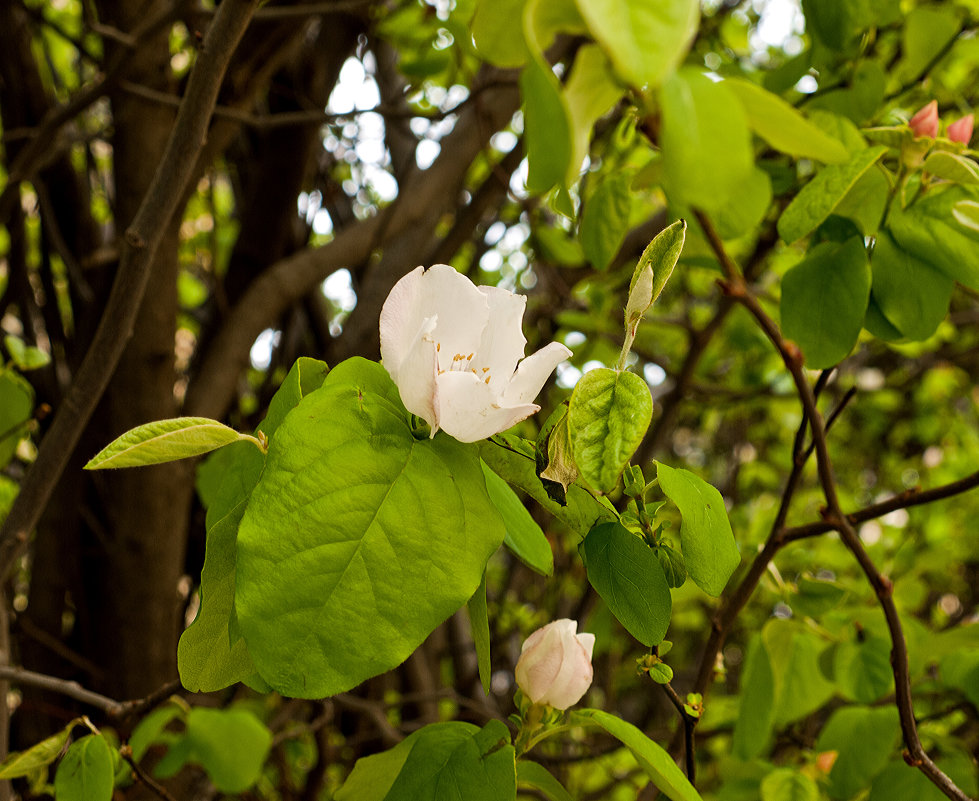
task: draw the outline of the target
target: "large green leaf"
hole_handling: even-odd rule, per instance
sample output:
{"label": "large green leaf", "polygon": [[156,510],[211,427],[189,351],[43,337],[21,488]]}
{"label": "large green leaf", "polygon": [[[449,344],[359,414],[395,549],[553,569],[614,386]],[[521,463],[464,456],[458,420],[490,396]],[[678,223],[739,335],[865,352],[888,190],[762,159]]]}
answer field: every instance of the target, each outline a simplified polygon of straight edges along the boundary
{"label": "large green leaf", "polygon": [[876,146],[859,151],[846,163],[829,165],[820,170],[813,179],[803,187],[781,215],[777,225],[778,231],[783,240],[791,244],[809,233],[821,224],[843,200],[857,182],[883,155],[888,149],[884,146]]}
{"label": "large green leaf", "polygon": [[826,163],[835,163],[848,161],[847,151],[839,141],[826,133],[802,116],[792,105],[753,82],[742,79],[729,79],[724,82],[739,99],[744,107],[750,127],[772,147],[795,157],[813,159]]}
{"label": "large green leaf", "polygon": [[573,455],[581,475],[589,485],[601,492],[606,493],[614,489],[625,466],[639,445],[651,421],[653,404],[648,385],[636,374],[604,368],[597,368],[586,373],[576,384],[571,397],[568,415],[568,423]]}
{"label": "large green leaf", "polygon": [[194,762],[204,768],[217,788],[225,793],[242,793],[258,780],[271,745],[271,732],[251,712],[241,709],[214,709],[202,707],[193,707],[187,716],[184,746],[187,750],[187,761]]}
{"label": "large green leaf", "polygon": [[836,647],[833,662],[833,672],[836,683],[846,698],[869,705],[893,690],[894,681],[890,658],[891,645],[888,640],[873,636],[864,636],[858,641],[841,643]]}
{"label": "large green leaf", "polygon": [[[207,511],[205,559],[201,575],[200,606],[195,620],[182,634],[178,644],[178,669],[183,686],[194,693],[215,691],[241,680],[258,689],[266,689],[257,674],[245,643],[235,623],[236,546],[238,529],[252,491],[258,481],[265,464],[265,456],[249,443],[233,444],[214,453],[198,469],[198,488]],[[257,429],[272,437],[287,413],[307,394],[321,385],[328,371],[326,363],[301,356],[295,363],[270,403],[268,413]]]}
{"label": "large green leaf", "polygon": [[595,122],[612,108],[623,95],[624,89],[613,74],[608,60],[598,45],[586,44],[577,50],[569,78],[562,91],[571,121],[572,151],[566,181],[569,186],[575,183],[584,159],[588,154],[589,144]]}
{"label": "large green leaf", "polygon": [[898,711],[893,705],[878,708],[856,707],[845,707],[834,712],[818,737],[815,747],[817,751],[837,751],[837,756],[829,776],[828,795],[834,799],[849,799],[870,785],[876,775],[884,769],[900,737],[900,731]]}
{"label": "large green leaf", "polygon": [[656,3],[645,0],[577,0],[578,6],[591,34],[601,45],[623,79],[638,90],[645,85],[656,87],[681,63],[696,32],[700,16],[700,8],[697,0],[660,0]]}
{"label": "large green leaf", "polygon": [[810,629],[794,622],[775,618],[768,621],[762,631],[762,640],[774,670],[774,726],[783,727],[812,713],[829,700],[835,692],[835,686],[825,678],[819,666],[824,644],[820,637]]}
{"label": "large green leaf", "polygon": [[584,539],[584,550],[589,582],[606,603],[612,613],[633,636],[646,646],[656,645],[663,640],[669,625],[672,607],[672,598],[663,569],[655,553],[644,541],[617,522],[599,524]]}
{"label": "large green leaf", "polygon": [[488,494],[494,505],[500,513],[506,528],[504,543],[526,565],[542,575],[549,576],[553,574],[553,552],[550,544],[540,527],[534,520],[520,499],[505,481],[483,462],[481,462]]}
{"label": "large green leaf", "polygon": [[807,775],[797,770],[790,768],[780,768],[767,775],[761,784],[761,801],[819,801],[820,797],[819,789],[813,780]]}
{"label": "large green leaf", "polygon": [[657,473],[660,489],[679,508],[682,518],[680,531],[682,551],[688,575],[702,590],[713,596],[719,596],[731,575],[740,563],[740,556],[727,515],[723,499],[717,489],[694,474],[686,470],[672,468],[657,461]]}
{"label": "large green leaf", "polygon": [[476,449],[446,436],[416,440],[397,389],[382,366],[354,358],[333,369],[320,389],[305,397],[271,437],[265,471],[254,489],[239,530],[236,597],[238,621],[260,675],[277,691],[299,697],[319,697],[338,693],[401,663],[438,624],[468,601],[478,587],[486,561],[503,540],[506,529],[488,494]]}
{"label": "large green leaf", "polygon": [[524,110],[524,134],[528,163],[527,189],[533,193],[544,193],[556,184],[563,184],[571,161],[572,142],[570,113],[560,89],[560,85],[553,73],[536,59],[530,59],[522,72],[519,80]]}
{"label": "large green leaf", "polygon": [[743,182],[748,179],[753,167],[753,157],[750,134],[745,113],[739,100],[724,83],[719,83],[688,67],[671,76],[664,84],[660,93],[662,120],[660,138],[663,153],[665,189],[673,202],[695,206],[710,211],[722,208],[737,195]]}
{"label": "large green leaf", "polygon": [[887,227],[899,247],[932,266],[947,276],[975,290],[979,290],[979,261],[974,257],[979,243],[979,230],[962,212],[979,199],[979,189],[962,186],[948,186],[944,188],[934,188],[903,211],[894,203],[887,219]]}
{"label": "large green leaf", "polygon": [[855,344],[863,324],[871,287],[871,271],[862,237],[853,236],[842,244],[826,241],[811,250],[804,259],[787,272],[782,282],[781,321],[784,334],[800,346],[807,366],[814,369],[831,367],[846,357]]}
{"label": "large green leaf", "polygon": [[437,723],[425,726],[388,751],[358,760],[346,782],[335,794],[336,801],[494,801],[508,801],[516,798],[516,775],[515,754],[506,725],[498,720],[492,720],[481,729],[471,724],[460,722]]}
{"label": "large green leaf", "polygon": [[245,437],[233,429],[217,421],[206,418],[192,417],[181,417],[144,424],[130,430],[113,441],[92,458],[84,467],[89,470],[140,466],[167,462],[204,454],[239,440]]}
{"label": "large green leaf", "polygon": [[979,185],[979,165],[973,160],[965,156],[945,151],[933,151],[925,160],[921,167],[923,171],[952,182],[973,185]]}
{"label": "large green leaf", "polygon": [[572,721],[584,725],[594,725],[603,729],[618,740],[631,751],[639,764],[662,793],[674,801],[702,801],[700,795],[683,774],[667,751],[651,740],[635,726],[608,713],[597,709],[584,709],[572,713],[571,717]]}
{"label": "large green leaf", "polygon": [[114,763],[112,751],[104,738],[100,735],[93,735],[83,737],[72,744],[58,766],[54,783],[55,795],[58,801],[110,801],[113,795],[114,777]]}

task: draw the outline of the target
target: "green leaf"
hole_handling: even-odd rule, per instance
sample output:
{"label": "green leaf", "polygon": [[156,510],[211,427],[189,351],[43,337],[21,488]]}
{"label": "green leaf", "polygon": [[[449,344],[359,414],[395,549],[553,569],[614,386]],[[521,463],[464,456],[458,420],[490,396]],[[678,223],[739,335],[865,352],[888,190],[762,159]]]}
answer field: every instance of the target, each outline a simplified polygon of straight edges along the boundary
{"label": "green leaf", "polygon": [[757,229],[767,214],[771,204],[773,195],[771,179],[765,169],[755,166],[742,183],[738,193],[723,206],[712,212],[712,220],[719,235],[725,240],[737,238]]}
{"label": "green leaf", "polygon": [[779,234],[785,242],[790,243],[797,241],[820,225],[834,210],[858,181],[887,151],[886,146],[876,146],[859,151],[846,163],[828,165],[818,172],[814,178],[801,189],[779,218],[777,226]]}
{"label": "green leaf", "polygon": [[527,188],[530,193],[543,194],[556,184],[563,184],[571,162],[572,148],[570,112],[563,97],[558,80],[550,70],[535,59],[530,59],[522,72],[519,81],[523,101],[524,131],[528,162]]}
{"label": "green leaf", "polygon": [[939,662],[939,670],[941,678],[945,685],[958,690],[971,702],[973,706],[979,709],[979,651],[973,650],[964,650],[946,654]]}
{"label": "green leaf", "polygon": [[500,67],[509,68],[522,66],[527,60],[528,52],[524,38],[514,33],[514,21],[522,18],[526,0],[478,0],[471,24],[471,30],[477,51],[488,61]]}
{"label": "green leaf", "polygon": [[979,185],[979,164],[965,156],[945,151],[932,151],[922,165],[922,170],[935,176],[952,182],[962,184]]}
{"label": "green leaf", "polygon": [[903,211],[894,203],[887,219],[887,226],[895,242],[900,248],[932,266],[947,276],[974,290],[979,290],[979,262],[975,258],[976,249],[979,244],[979,215],[973,213],[979,210],[979,191],[963,186],[949,186],[945,188],[934,188]]}
{"label": "green leaf", "polygon": [[21,370],[31,370],[43,367],[50,363],[51,359],[47,353],[36,347],[26,345],[23,340],[16,336],[7,334],[4,338],[4,343],[14,364]]}
{"label": "green leaf", "polygon": [[837,606],[846,595],[846,590],[831,581],[803,576],[796,582],[796,593],[786,600],[794,611],[804,616],[817,617]]}
{"label": "green leaf", "polygon": [[[932,783],[925,774],[916,768],[910,766],[902,759],[895,759],[875,778],[867,801],[944,801],[948,797]],[[960,759],[953,760],[947,757],[936,760],[939,767],[970,797],[974,797],[976,792],[976,776],[973,757],[960,752],[956,754]]]}
{"label": "green leaf", "polygon": [[872,293],[882,313],[903,335],[912,340],[922,340],[930,337],[947,314],[954,285],[952,279],[898,246],[885,229],[878,234],[871,261],[872,275]]}
{"label": "green leaf", "polygon": [[382,365],[353,358],[334,368],[320,389],[310,394],[287,416],[270,441],[265,471],[254,489],[239,530],[235,605],[241,629],[260,674],[274,689],[291,696],[313,698],[336,694],[401,663],[437,625],[468,601],[478,587],[487,560],[504,539],[505,527],[487,492],[476,449],[444,435],[416,441],[396,387]]}
{"label": "green leaf", "polygon": [[766,776],[762,781],[760,789],[761,793],[761,801],[819,801],[820,795],[818,787],[810,777],[792,768],[778,768]]}
{"label": "green leaf", "polygon": [[653,403],[648,386],[643,379],[632,373],[604,368],[597,368],[586,373],[576,384],[571,397],[568,415],[569,431],[574,458],[584,480],[599,492],[606,493],[614,489],[625,466],[639,445],[651,421]]}
{"label": "green leaf", "polygon": [[619,523],[604,523],[593,529],[584,540],[584,552],[589,582],[606,603],[612,613],[633,637],[648,647],[657,644],[664,638],[669,625],[672,607],[671,594],[659,559],[646,543]]}
{"label": "green leaf", "polygon": [[893,691],[894,680],[890,660],[890,642],[882,638],[867,635],[861,642],[845,642],[838,645],[835,651],[833,669],[836,683],[845,697],[860,703],[871,704],[886,694]]}
{"label": "green leaf", "polygon": [[[504,446],[489,440],[483,441],[479,446],[481,457],[493,471],[502,477],[511,485],[526,493],[551,514],[582,537],[599,521],[617,519],[616,512],[606,499],[597,499],[588,491],[577,485],[569,485],[567,493],[566,503],[561,505],[549,497],[537,473],[532,443],[512,438],[505,438],[510,446]],[[521,451],[522,443],[526,443],[526,448]]]}
{"label": "green leaf", "polygon": [[[535,448],[535,457],[537,472],[549,496],[558,503],[566,504],[569,487],[579,478],[579,471],[573,457],[568,424],[567,403],[558,407],[539,432]],[[557,421],[552,423],[553,415],[557,415]]]}
{"label": "green leaf", "polygon": [[636,90],[646,85],[656,87],[681,63],[697,30],[700,16],[699,3],[694,0],[667,0],[651,3],[646,0],[577,0],[579,9],[591,34],[603,48],[620,76]]}
{"label": "green leaf", "polygon": [[762,631],[762,639],[772,665],[776,670],[774,674],[774,723],[776,727],[782,727],[811,714],[834,696],[835,686],[825,678],[819,666],[824,645],[819,636],[810,629],[790,621],[771,619],[765,625]]}
{"label": "green leaf", "polygon": [[609,111],[623,95],[625,89],[616,81],[609,62],[599,46],[586,43],[577,50],[569,78],[562,91],[571,122],[572,150],[566,177],[566,185],[570,186],[576,183],[584,158],[588,155],[591,136],[595,122]]}
{"label": "green leaf", "polygon": [[498,720],[492,720],[481,729],[467,723],[453,722],[431,724],[413,733],[391,750],[358,760],[346,782],[335,794],[336,801],[457,801],[464,798],[468,801],[512,801],[516,796],[516,777],[515,754],[506,725]]}
{"label": "green leaf", "polygon": [[34,393],[31,385],[13,370],[0,368],[0,468],[6,466],[13,457],[18,443],[26,433],[28,424],[32,418],[34,402]]}
{"label": "green leaf", "polygon": [[835,710],[819,736],[815,747],[817,751],[837,751],[837,756],[829,775],[828,795],[833,799],[848,799],[869,786],[876,775],[884,769],[900,737],[899,717],[897,709],[891,705],[878,708],[850,707]]}
{"label": "green leaf", "polygon": [[197,417],[180,417],[141,425],[120,436],[97,454],[85,465],[84,469],[110,469],[163,463],[204,454],[242,439],[251,439],[215,420]]}
{"label": "green leaf", "polygon": [[717,489],[688,470],[671,468],[656,461],[660,489],[679,509],[682,517],[680,534],[685,566],[690,577],[703,591],[713,596],[719,596],[731,575],[740,563],[740,556],[726,512],[723,499]]}
{"label": "green leaf", "polygon": [[203,767],[217,788],[224,793],[242,793],[258,780],[271,745],[271,732],[251,712],[241,709],[214,709],[202,707],[193,707],[187,717],[187,726],[184,738],[188,752],[188,760],[196,763]]}
{"label": "green leaf", "polygon": [[865,317],[871,286],[871,271],[862,237],[855,236],[843,243],[823,242],[811,250],[804,259],[787,272],[782,282],[781,319],[784,335],[800,346],[807,366],[813,369],[832,367],[849,354],[856,342]]}
{"label": "green leaf", "polygon": [[687,226],[685,220],[680,219],[671,224],[658,233],[646,248],[641,256],[630,281],[629,294],[625,312],[625,321],[627,326],[634,327],[657,299],[671,276],[683,248]]}
{"label": "green leaf", "polygon": [[666,80],[660,92],[662,120],[660,138],[664,161],[664,186],[671,201],[712,211],[723,207],[737,196],[743,182],[748,179],[753,167],[753,154],[747,120],[741,103],[729,88],[690,68],[685,68]]}
{"label": "green leaf", "polygon": [[522,562],[539,574],[549,577],[553,572],[553,552],[550,544],[540,527],[534,520],[522,502],[506,482],[481,461],[481,465],[486,483],[486,489],[492,502],[501,515],[506,531],[504,543]]}
{"label": "green leaf", "polygon": [[598,726],[617,739],[630,750],[641,767],[660,791],[674,801],[702,801],[700,795],[683,774],[667,751],[651,740],[637,728],[631,724],[603,711],[595,709],[577,710],[571,714],[571,721],[583,725],[593,725]]}
{"label": "green leaf", "polygon": [[579,235],[585,256],[597,270],[605,270],[618,252],[629,228],[632,172],[616,171],[603,179],[585,202]]}
{"label": "green leaf", "polygon": [[100,735],[92,735],[83,737],[72,744],[58,766],[54,780],[55,795],[58,801],[111,801],[114,783],[114,763],[112,751],[104,738]]}
{"label": "green leaf", "polygon": [[903,83],[911,84],[921,78],[926,69],[932,65],[934,59],[960,32],[963,23],[958,8],[944,8],[937,4],[917,6],[910,10],[903,22],[901,30],[903,39],[901,51],[903,56],[895,71]]}
{"label": "green leaf", "polygon": [[791,105],[776,95],[748,80],[734,78],[725,80],[725,85],[731,89],[741,102],[745,110],[750,127],[773,148],[798,158],[806,158],[828,163],[837,163],[847,161],[849,156],[842,144],[809,121]]}
{"label": "green leaf", "polygon": [[664,543],[653,547],[654,552],[661,564],[669,587],[678,588],[685,583],[687,576],[684,557],[670,546]]}
{"label": "green leaf", "polygon": [[27,776],[37,770],[53,763],[61,753],[69,739],[72,730],[82,719],[76,718],[69,723],[66,727],[55,734],[41,741],[25,751],[12,753],[0,764],[0,781]]}
{"label": "green leaf", "polygon": [[155,709],[140,720],[129,739],[129,744],[134,762],[140,762],[153,744],[160,741],[168,724],[176,718],[185,716],[184,709],[177,704],[171,702]]}
{"label": "green leaf", "polygon": [[872,236],[876,234],[880,226],[884,212],[887,206],[891,188],[885,169],[878,165],[863,174],[834,208],[832,214],[852,221],[863,236]]}
{"label": "green leaf", "polygon": [[811,117],[814,111],[821,110],[829,111],[847,118],[858,125],[863,125],[876,117],[884,100],[887,81],[887,76],[878,61],[872,59],[857,62],[851,77],[842,88],[834,89],[813,98],[808,105]]}
{"label": "green leaf", "polygon": [[[205,559],[201,577],[200,606],[196,618],[180,637],[177,654],[179,675],[185,688],[194,692],[217,691],[240,680],[257,689],[264,689],[264,683],[257,675],[245,642],[235,625],[236,543],[239,526],[252,491],[265,466],[265,456],[248,442],[235,443],[213,454],[198,467],[198,488],[207,511]],[[296,361],[270,403],[268,413],[258,428],[269,436],[273,435],[289,410],[297,405],[303,397],[321,386],[328,368],[324,362],[302,357]]]}
{"label": "green leaf", "polygon": [[516,773],[517,783],[529,786],[539,791],[550,801],[574,801],[573,797],[555,777],[540,764],[522,759],[516,763]]}
{"label": "green leaf", "polygon": [[479,676],[484,693],[489,696],[492,667],[490,647],[490,635],[488,617],[486,590],[486,577],[484,573],[481,583],[476,591],[467,603],[471,632],[476,650]]}
{"label": "green leaf", "polygon": [[749,643],[741,678],[741,689],[739,710],[735,721],[732,739],[732,751],[741,760],[748,761],[765,753],[770,744],[775,712],[775,678],[772,663],[761,636],[755,636]]}

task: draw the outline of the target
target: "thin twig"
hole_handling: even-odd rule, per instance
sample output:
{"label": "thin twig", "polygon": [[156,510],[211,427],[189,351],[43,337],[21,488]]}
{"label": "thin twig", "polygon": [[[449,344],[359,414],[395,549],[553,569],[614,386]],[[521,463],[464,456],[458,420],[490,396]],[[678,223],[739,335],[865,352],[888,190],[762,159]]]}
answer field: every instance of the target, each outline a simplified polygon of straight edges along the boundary
{"label": "thin twig", "polygon": [[685,750],[685,768],[687,777],[691,784],[695,786],[696,771],[694,730],[700,718],[689,714],[685,708],[683,701],[669,682],[660,685],[676,709],[681,719],[684,734]]}
{"label": "thin twig", "polygon": [[0,666],[0,679],[27,686],[31,686],[51,691],[73,699],[104,712],[109,715],[119,715],[125,705],[118,701],[85,688],[76,682],[47,675],[12,666]]}
{"label": "thin twig", "polygon": [[815,450],[818,476],[827,507],[826,520],[840,535],[843,542],[854,556],[875,592],[885,617],[892,644],[891,663],[895,681],[896,700],[902,733],[907,750],[905,757],[908,764],[918,768],[948,797],[956,801],[969,801],[968,797],[929,757],[918,736],[912,701],[907,647],[900,618],[894,601],[892,582],[881,574],[866,551],[852,523],[841,510],[826,439],[826,425],[818,408],[815,395],[806,376],[801,353],[797,347],[783,337],[778,327],[761,306],[725,249],[721,240],[706,215],[698,211],[697,216],[726,276],[722,286],[726,292],[749,311],[781,356],[791,375],[808,421]]}
{"label": "thin twig", "polygon": [[132,752],[130,747],[127,743],[120,748],[120,754],[131,768],[136,779],[142,783],[157,796],[164,801],[178,801],[167,790],[138,765],[132,757]]}

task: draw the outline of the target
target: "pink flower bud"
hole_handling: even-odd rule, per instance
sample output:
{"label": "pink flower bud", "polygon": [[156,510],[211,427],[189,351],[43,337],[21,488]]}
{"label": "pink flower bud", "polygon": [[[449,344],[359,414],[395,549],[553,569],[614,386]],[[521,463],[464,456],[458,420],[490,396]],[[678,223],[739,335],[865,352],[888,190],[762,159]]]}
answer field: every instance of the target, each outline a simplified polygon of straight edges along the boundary
{"label": "pink flower bud", "polygon": [[595,639],[594,635],[589,633],[576,634],[577,622],[568,618],[549,623],[531,634],[523,644],[520,657],[515,670],[517,684],[534,704],[545,704],[560,710],[566,709],[579,701],[592,683],[593,671],[591,660]]}
{"label": "pink flower bud", "polygon": [[916,138],[924,137],[933,138],[937,137],[939,128],[939,122],[937,101],[933,100],[916,112],[909,122],[910,127]]}
{"label": "pink flower bud", "polygon": [[948,139],[968,145],[972,137],[974,120],[971,113],[949,125],[946,132]]}

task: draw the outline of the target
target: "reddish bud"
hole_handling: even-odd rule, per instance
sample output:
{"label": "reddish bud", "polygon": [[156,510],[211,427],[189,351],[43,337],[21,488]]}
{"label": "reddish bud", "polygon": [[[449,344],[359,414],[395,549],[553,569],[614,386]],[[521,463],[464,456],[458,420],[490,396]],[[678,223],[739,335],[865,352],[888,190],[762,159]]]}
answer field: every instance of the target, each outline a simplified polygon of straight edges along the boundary
{"label": "reddish bud", "polygon": [[957,121],[949,125],[946,132],[948,139],[968,145],[972,137],[974,120],[973,115],[970,113]]}
{"label": "reddish bud", "polygon": [[920,138],[924,137],[933,138],[937,137],[939,128],[939,122],[937,101],[933,100],[916,112],[909,122],[910,127],[916,138]]}

